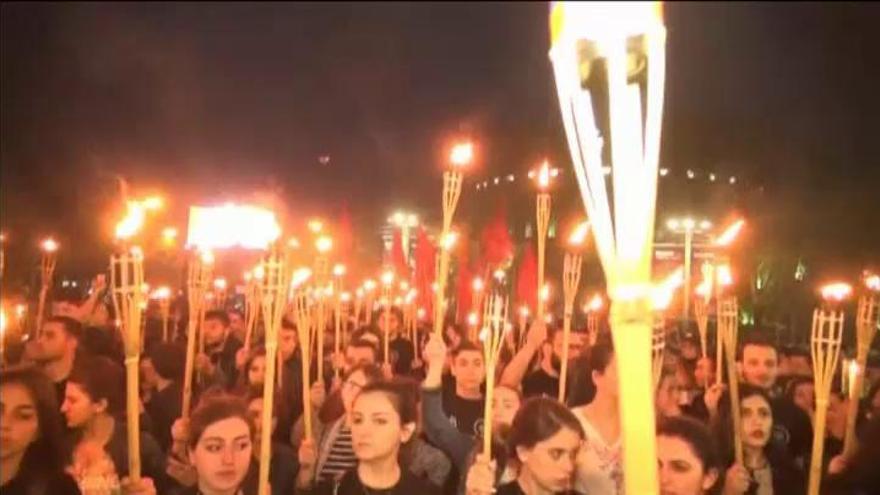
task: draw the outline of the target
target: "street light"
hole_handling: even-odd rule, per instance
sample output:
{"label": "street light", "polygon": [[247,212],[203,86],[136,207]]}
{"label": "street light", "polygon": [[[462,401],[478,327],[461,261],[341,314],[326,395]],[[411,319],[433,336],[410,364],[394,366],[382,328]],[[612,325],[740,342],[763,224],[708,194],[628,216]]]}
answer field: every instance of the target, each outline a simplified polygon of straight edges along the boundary
{"label": "street light", "polygon": [[692,217],[685,217],[683,218],[670,218],[667,222],[667,227],[671,232],[684,235],[685,242],[684,263],[684,291],[683,320],[687,321],[689,317],[690,307],[691,285],[691,269],[693,236],[696,234],[704,234],[712,227],[712,223],[705,219],[697,220]]}

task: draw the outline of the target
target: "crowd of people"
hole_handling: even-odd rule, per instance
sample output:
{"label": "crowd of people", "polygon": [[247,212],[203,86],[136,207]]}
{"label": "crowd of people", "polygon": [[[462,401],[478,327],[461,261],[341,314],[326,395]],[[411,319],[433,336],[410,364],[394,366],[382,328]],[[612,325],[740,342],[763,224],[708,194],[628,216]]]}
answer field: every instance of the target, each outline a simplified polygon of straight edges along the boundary
{"label": "crowd of people", "polygon": [[[260,463],[268,462],[272,495],[325,494],[614,495],[624,493],[619,408],[617,352],[606,324],[595,333],[575,329],[569,341],[566,403],[557,402],[564,349],[562,331],[538,321],[505,340],[491,401],[491,456],[483,452],[486,369],[483,350],[456,324],[448,321],[442,336],[420,327],[417,342],[410,341],[397,308],[378,312],[367,322],[347,321],[338,355],[328,327],[322,377],[313,361],[310,383],[304,383],[297,326],[284,318],[278,337],[278,369],[270,425],[262,424],[267,353],[257,334],[250,348],[244,348],[246,328],[238,299],[204,314],[204,350],[195,357],[194,407],[186,419],[181,417],[186,341],[185,304],[177,305],[170,340],[163,341],[158,311],[149,307],[140,366],[140,479],[129,478],[125,379],[121,337],[114,324],[113,307],[102,298],[103,284],[97,280],[86,300],[55,300],[50,315],[20,349],[8,348],[0,380],[0,487],[4,495],[150,494],[256,495]],[[655,398],[657,466],[661,495],[805,494],[815,415],[810,352],[780,346],[760,328],[745,334],[738,345],[738,377],[717,377],[715,355],[702,355],[700,343],[687,327],[672,326]],[[880,442],[880,369],[872,358],[865,372],[866,392],[859,400],[856,428],[858,448],[843,453],[849,395],[835,387],[828,409],[821,494],[880,494],[880,471],[875,468]],[[731,406],[740,409],[743,463],[735,462]],[[262,428],[271,428],[271,458],[260,458]],[[739,380],[739,404],[731,405],[726,388],[731,379]],[[304,409],[311,411],[310,432],[303,421]]]}

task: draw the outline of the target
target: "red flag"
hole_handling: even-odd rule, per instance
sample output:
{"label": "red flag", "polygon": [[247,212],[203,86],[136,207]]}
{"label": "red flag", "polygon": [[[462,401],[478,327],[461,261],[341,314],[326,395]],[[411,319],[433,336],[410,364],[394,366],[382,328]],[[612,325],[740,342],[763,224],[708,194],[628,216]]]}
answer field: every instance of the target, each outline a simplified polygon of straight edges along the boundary
{"label": "red flag", "polygon": [[424,308],[429,316],[432,314],[433,298],[434,296],[432,288],[435,279],[436,261],[436,249],[430,241],[424,228],[419,227],[416,243],[415,252],[415,286],[418,293],[418,303],[420,308]]}
{"label": "red flag", "polygon": [[337,247],[336,251],[339,253],[353,253],[354,247],[354,243],[353,224],[347,203],[344,203],[341,208],[334,236]]}
{"label": "red flag", "polygon": [[537,305],[537,286],[538,282],[537,278],[537,262],[533,244],[528,242],[521,260],[517,277],[517,290],[516,292],[518,303],[527,305],[534,310]]}
{"label": "red flag", "polygon": [[390,263],[393,268],[396,275],[399,280],[410,280],[410,272],[409,267],[407,264],[403,250],[402,237],[400,230],[395,229],[393,235],[393,239],[390,254]]}
{"label": "red flag", "polygon": [[481,235],[481,243],[483,248],[482,255],[484,266],[490,269],[493,269],[509,260],[513,255],[513,244],[510,237],[506,216],[506,209],[503,205],[498,208],[495,218],[485,226]]}

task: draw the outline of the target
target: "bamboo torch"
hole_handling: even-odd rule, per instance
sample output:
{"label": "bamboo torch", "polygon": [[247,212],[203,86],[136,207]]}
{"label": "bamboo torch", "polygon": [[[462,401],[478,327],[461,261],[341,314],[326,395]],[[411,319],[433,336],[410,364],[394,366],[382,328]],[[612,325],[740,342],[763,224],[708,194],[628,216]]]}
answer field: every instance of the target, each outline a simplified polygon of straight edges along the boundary
{"label": "bamboo torch", "polygon": [[364,289],[366,294],[365,309],[365,323],[369,326],[372,322],[373,312],[375,297],[375,291],[377,285],[375,281],[371,279],[367,279],[364,283]]}
{"label": "bamboo torch", "polygon": [[41,242],[41,249],[42,253],[41,262],[41,288],[39,294],[37,311],[36,316],[36,330],[39,335],[42,331],[42,324],[45,313],[45,306],[48,292],[52,286],[54,273],[57,261],[57,253],[59,246],[57,242],[51,238],[47,238]]}
{"label": "bamboo torch", "polygon": [[863,372],[866,368],[868,355],[874,338],[880,325],[880,304],[877,299],[880,294],[880,275],[872,274],[864,278],[866,290],[859,298],[856,321],[857,349],[854,369],[856,371],[849,382],[850,394],[847,412],[847,425],[844,443],[843,454],[849,458],[853,455],[857,446],[855,431],[858,408],[863,386]]}
{"label": "bamboo torch", "polygon": [[569,346],[574,305],[581,275],[582,257],[578,250],[583,244],[589,231],[589,222],[582,222],[575,229],[568,240],[569,251],[565,254],[564,262],[563,281],[564,313],[563,326],[563,343],[558,395],[558,402],[565,404],[569,355]]}
{"label": "bamboo torch", "polygon": [[727,365],[732,424],[734,436],[734,449],[735,459],[738,464],[743,465],[742,427],[739,400],[739,380],[736,368],[736,354],[738,338],[738,304],[735,296],[723,296],[718,303],[718,332],[722,341]]}
{"label": "bamboo torch", "polygon": [[721,384],[723,380],[723,373],[722,368],[725,358],[723,349],[724,343],[721,328],[721,323],[720,316],[722,312],[721,304],[724,299],[723,292],[726,287],[732,284],[732,276],[729,265],[723,264],[716,267],[715,274],[716,322],[716,384]]}
{"label": "bamboo torch", "polygon": [[[589,217],[612,300],[611,324],[620,372],[621,425],[625,492],[646,495],[658,492],[657,470],[645,468],[656,464],[655,421],[651,370],[643,365],[651,359],[652,339],[652,313],[650,297],[651,269],[665,72],[665,30],[659,3],[593,3],[555,2],[550,16],[551,46],[550,57],[553,64],[561,111],[576,179]],[[613,186],[613,195],[610,201],[606,182],[609,176]],[[606,112],[608,125],[596,116],[597,111]],[[605,108],[594,108],[594,101],[607,101]],[[610,156],[611,167],[606,170],[603,155]]]}
{"label": "bamboo torch", "polygon": [[714,266],[707,262],[701,266],[703,278],[702,282],[697,287],[695,291],[697,296],[694,302],[694,313],[699,333],[701,347],[702,357],[707,357],[708,319],[708,311],[709,305],[712,295],[712,288],[714,285]]}
{"label": "bamboo torch", "polygon": [[182,418],[188,418],[190,413],[195,355],[196,335],[204,308],[204,302],[211,278],[211,273],[214,260],[213,255],[210,251],[204,251],[200,253],[193,253],[189,262],[187,280],[188,317],[187,334],[187,347],[182,404]]}
{"label": "bamboo torch", "polygon": [[329,275],[329,263],[327,255],[333,246],[333,241],[331,237],[324,235],[318,238],[315,243],[317,254],[315,261],[314,271],[317,293],[316,325],[317,365],[317,379],[323,379],[324,352],[324,340],[326,329],[326,311],[325,302],[326,298],[323,290]]}
{"label": "bamboo torch", "polygon": [[311,348],[313,340],[312,315],[312,310],[306,289],[304,290],[303,285],[310,275],[306,269],[298,271],[299,275],[295,274],[291,286],[294,293],[294,300],[295,314],[302,364],[303,421],[304,425],[304,434],[306,439],[312,439],[310,387],[310,376]]}
{"label": "bamboo torch", "polygon": [[[333,269],[334,281],[334,354],[337,356],[341,355],[342,349],[342,306],[345,295],[343,288],[344,277],[346,273],[346,267],[341,264],[336,264]],[[340,369],[336,367],[335,372],[337,379],[340,374]]]}
{"label": "bamboo torch", "polygon": [[244,273],[245,287],[245,336],[243,349],[250,351],[253,335],[258,322],[261,308],[259,282],[253,272],[249,271]]}
{"label": "bamboo torch", "polygon": [[836,307],[852,293],[852,287],[844,283],[833,283],[820,288],[825,305],[814,310],[811,337],[811,352],[813,361],[814,383],[816,406],[814,421],[812,452],[810,465],[808,495],[818,495],[822,474],[822,465],[828,404],[834,374],[837,369],[844,325],[844,312]]}
{"label": "bamboo torch", "polygon": [[452,223],[462,187],[463,174],[462,170],[473,161],[474,153],[473,143],[465,142],[454,145],[450,155],[451,168],[445,171],[443,175],[442,210],[442,229],[440,237],[440,253],[437,270],[435,299],[433,329],[434,333],[437,337],[442,334],[445,311],[445,292],[449,268],[451,245],[454,239],[452,231]]}
{"label": "bamboo torch", "polygon": [[665,356],[666,332],[666,312],[672,301],[675,291],[684,284],[685,274],[683,267],[679,267],[660,282],[654,285],[651,291],[651,298],[654,318],[652,329],[652,377],[654,391],[658,387],[662,373]]}
{"label": "bamboo torch", "polygon": [[139,387],[139,364],[141,349],[141,322],[143,317],[142,308],[145,302],[144,286],[143,253],[139,247],[123,248],[119,253],[112,255],[110,260],[112,296],[115,306],[122,311],[118,316],[122,324],[122,333],[124,337],[126,380],[126,405],[128,464],[129,476],[134,484],[139,483],[141,470],[140,447],[140,432],[139,419],[140,407],[138,395]]}
{"label": "bamboo torch", "polygon": [[604,301],[601,294],[595,294],[587,304],[585,310],[587,317],[587,330],[589,347],[595,345],[599,332],[599,321],[600,313],[604,305]]}
{"label": "bamboo torch", "polygon": [[480,339],[483,343],[484,361],[486,372],[486,393],[484,406],[483,441],[483,453],[487,459],[491,457],[492,431],[492,404],[494,393],[496,368],[500,351],[504,341],[504,336],[509,327],[507,322],[508,310],[508,299],[498,294],[487,296],[483,317],[483,328],[480,335]]}
{"label": "bamboo torch", "polygon": [[394,278],[394,273],[389,270],[385,270],[381,276],[384,323],[382,326],[383,334],[384,358],[385,365],[390,363],[390,317],[392,301],[391,298],[391,289]]}
{"label": "bamboo torch", "polygon": [[215,279],[213,283],[214,291],[214,309],[224,309],[226,304],[227,296],[227,292],[228,284],[225,278],[220,277]]}
{"label": "bamboo torch", "polygon": [[544,298],[539,296],[543,293],[545,274],[545,262],[546,242],[549,226],[551,211],[551,197],[548,191],[552,177],[558,176],[558,169],[551,169],[548,162],[544,161],[537,171],[529,171],[529,177],[535,179],[538,187],[538,193],[536,199],[536,221],[538,284],[537,291],[539,295],[537,305],[536,316],[539,320],[543,320],[545,311],[545,303]]}
{"label": "bamboo torch", "polygon": [[[262,276],[259,280],[259,288],[261,304],[265,326],[266,367],[263,390],[263,400],[259,481],[258,495],[269,495],[269,486],[268,482],[271,454],[272,419],[276,372],[276,361],[278,342],[278,334],[284,312],[288,299],[287,295],[289,287],[286,255],[274,248],[262,263]],[[304,404],[304,408],[309,408],[308,404]],[[309,386],[306,382],[304,389]]]}

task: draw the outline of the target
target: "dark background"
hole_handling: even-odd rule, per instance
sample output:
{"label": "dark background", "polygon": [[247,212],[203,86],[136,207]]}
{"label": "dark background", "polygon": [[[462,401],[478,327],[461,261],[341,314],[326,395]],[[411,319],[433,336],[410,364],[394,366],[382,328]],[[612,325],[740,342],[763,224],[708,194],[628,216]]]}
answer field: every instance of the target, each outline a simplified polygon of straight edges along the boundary
{"label": "dark background", "polygon": [[[63,246],[60,269],[90,273],[103,266],[115,211],[116,175],[126,176],[136,191],[158,190],[174,197],[167,216],[182,227],[188,204],[252,199],[255,191],[284,198],[291,220],[317,212],[333,214],[347,204],[363,238],[371,239],[392,209],[405,205],[437,223],[443,147],[459,134],[472,135],[480,144],[479,168],[469,176],[482,181],[515,172],[518,180],[501,194],[466,186],[460,220],[485,221],[487,204],[504,197],[514,213],[528,217],[533,200],[523,174],[546,155],[567,173],[569,165],[549,59],[548,6],[542,3],[490,4],[2,4],[0,23],[0,220],[7,235],[7,277],[26,278],[39,258],[35,243],[46,234],[56,234]],[[880,9],[876,4],[668,4],[668,71],[661,165],[672,172],[661,183],[659,217],[697,211],[719,221],[735,208],[753,219],[749,245],[764,257],[807,261],[812,274],[853,276],[880,256],[880,173],[878,169],[880,60],[877,33]],[[564,174],[558,204],[573,210],[578,204],[571,174]],[[694,181],[683,178],[687,168],[698,173]],[[709,172],[719,175],[718,184],[706,181]],[[737,176],[736,186],[723,182]]]}

